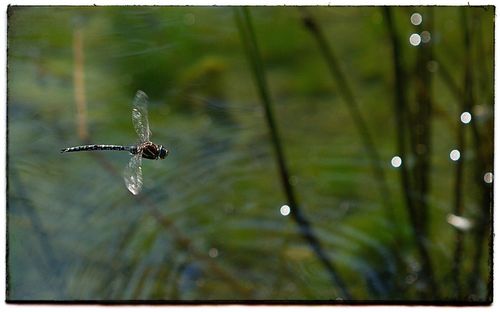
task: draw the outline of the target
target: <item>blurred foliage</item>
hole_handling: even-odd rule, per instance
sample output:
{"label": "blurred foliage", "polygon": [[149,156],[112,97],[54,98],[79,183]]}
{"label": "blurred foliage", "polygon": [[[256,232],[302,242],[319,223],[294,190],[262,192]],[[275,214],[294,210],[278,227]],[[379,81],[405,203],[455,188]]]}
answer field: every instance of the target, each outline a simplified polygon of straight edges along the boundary
{"label": "blurred foliage", "polygon": [[[289,217],[280,215],[280,207],[286,204],[262,109],[234,20],[233,9],[228,7],[9,7],[8,15],[8,300],[271,300],[337,299],[337,290]],[[428,245],[441,291],[441,298],[427,297],[404,201],[398,169],[389,165],[396,152],[391,47],[381,7],[314,7],[309,10],[322,26],[344,70],[382,158],[394,204],[395,220],[388,219],[370,169],[370,163],[348,112],[312,38],[302,24],[299,9],[291,7],[258,7],[251,10],[287,161],[300,204],[355,300],[463,300],[453,292],[451,272],[456,229],[446,222],[452,208],[455,163],[449,159],[449,152],[456,147],[456,125],[461,112],[456,95],[436,72],[433,84],[431,191],[428,195],[430,230]],[[144,90],[150,97],[149,114],[153,142],[167,146],[171,153],[165,161],[143,161],[144,191],[136,198],[125,189],[120,172],[130,158],[125,153],[59,154],[60,148],[82,144],[76,133],[74,31],[83,31],[85,90],[90,138],[96,144],[134,144],[137,140],[131,124],[131,103],[136,90]],[[493,129],[493,7],[467,9],[476,28],[473,55],[475,91],[474,121],[484,129]],[[446,68],[454,81],[462,88],[464,49],[460,7],[435,7],[432,40],[437,71]],[[472,219],[484,205],[477,193],[483,183],[471,171],[478,159],[471,143],[462,153],[466,170],[464,190],[464,217]],[[422,8],[399,7],[392,10],[405,53],[404,67],[430,66],[416,63],[416,49],[406,39],[415,31],[409,16]],[[465,300],[487,301],[491,271],[488,239],[482,240],[486,249],[480,264],[479,291],[469,293],[464,280]],[[477,241],[465,233],[464,276],[471,272],[474,261],[471,249]],[[484,131],[488,144],[493,145],[493,133]]]}

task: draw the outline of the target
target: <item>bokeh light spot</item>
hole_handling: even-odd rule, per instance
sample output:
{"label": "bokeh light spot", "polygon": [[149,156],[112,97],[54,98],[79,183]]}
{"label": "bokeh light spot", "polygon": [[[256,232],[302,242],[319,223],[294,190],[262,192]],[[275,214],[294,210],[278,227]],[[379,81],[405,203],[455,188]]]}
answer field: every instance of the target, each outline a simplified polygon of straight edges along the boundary
{"label": "bokeh light spot", "polygon": [[468,112],[463,112],[460,117],[460,119],[462,123],[467,124],[471,122],[472,117],[470,113]]}
{"label": "bokeh light spot", "polygon": [[218,249],[216,248],[210,248],[209,252],[208,253],[211,258],[216,258],[218,255]]}
{"label": "bokeh light spot", "polygon": [[493,174],[490,172],[488,172],[484,174],[484,181],[487,183],[492,183],[493,181]]}
{"label": "bokeh light spot", "polygon": [[423,19],[421,14],[419,13],[413,13],[410,18],[410,20],[413,25],[417,26],[421,24]]}
{"label": "bokeh light spot", "polygon": [[410,44],[413,46],[418,46],[421,42],[421,36],[418,34],[414,33],[410,35],[409,40]]}
{"label": "bokeh light spot", "polygon": [[451,225],[460,230],[465,231],[466,231],[472,228],[472,222],[468,219],[464,217],[458,216],[453,214],[449,214],[447,217],[447,222]]}
{"label": "bokeh light spot", "polygon": [[281,205],[280,212],[283,216],[285,216],[289,215],[290,211],[290,207],[287,205],[283,205],[282,207]]}
{"label": "bokeh light spot", "polygon": [[396,168],[400,167],[402,163],[402,161],[401,157],[397,156],[394,156],[391,160],[391,165]]}
{"label": "bokeh light spot", "polygon": [[420,34],[421,38],[421,39],[423,43],[427,43],[431,41],[431,33],[428,31],[424,31]]}
{"label": "bokeh light spot", "polygon": [[455,149],[450,152],[450,159],[454,161],[458,161],[460,159],[461,155],[460,156],[460,151],[459,151]]}
{"label": "bokeh light spot", "polygon": [[191,13],[188,13],[184,15],[184,21],[185,25],[194,25],[196,21],[195,15]]}

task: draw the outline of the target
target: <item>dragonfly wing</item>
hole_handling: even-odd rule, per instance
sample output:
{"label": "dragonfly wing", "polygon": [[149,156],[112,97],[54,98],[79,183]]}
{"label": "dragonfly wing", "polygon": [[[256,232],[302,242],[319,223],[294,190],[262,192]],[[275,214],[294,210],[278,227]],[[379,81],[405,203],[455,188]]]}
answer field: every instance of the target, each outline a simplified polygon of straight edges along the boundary
{"label": "dragonfly wing", "polygon": [[136,94],[133,102],[132,119],[135,130],[139,137],[141,142],[148,142],[151,133],[149,128],[147,107],[148,103],[148,97],[144,92],[139,90]]}
{"label": "dragonfly wing", "polygon": [[142,165],[142,155],[139,153],[133,156],[124,170],[124,178],[125,184],[127,188],[132,194],[137,195],[141,191],[143,183],[142,172],[141,163]]}

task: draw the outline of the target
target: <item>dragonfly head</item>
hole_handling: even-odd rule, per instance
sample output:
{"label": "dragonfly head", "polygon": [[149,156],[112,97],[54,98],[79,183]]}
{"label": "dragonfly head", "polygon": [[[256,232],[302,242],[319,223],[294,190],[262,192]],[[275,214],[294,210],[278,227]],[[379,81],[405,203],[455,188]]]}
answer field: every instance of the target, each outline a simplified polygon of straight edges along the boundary
{"label": "dragonfly head", "polygon": [[170,152],[166,149],[161,145],[160,144],[160,148],[159,155],[160,159],[164,159],[168,154]]}

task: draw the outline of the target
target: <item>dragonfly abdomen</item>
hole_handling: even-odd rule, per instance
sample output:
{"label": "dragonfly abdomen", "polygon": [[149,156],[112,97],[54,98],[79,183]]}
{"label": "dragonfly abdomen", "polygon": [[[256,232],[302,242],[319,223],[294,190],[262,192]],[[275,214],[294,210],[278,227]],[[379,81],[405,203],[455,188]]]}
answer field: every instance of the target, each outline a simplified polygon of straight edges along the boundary
{"label": "dragonfly abdomen", "polygon": [[132,153],[137,150],[135,146],[110,145],[98,144],[93,144],[91,145],[85,145],[66,148],[62,149],[60,153],[69,152],[87,151],[104,150],[124,151],[128,151]]}

